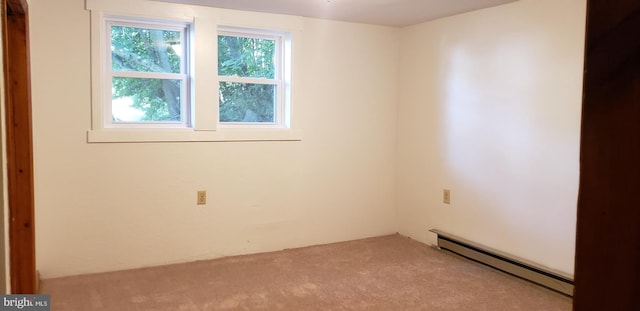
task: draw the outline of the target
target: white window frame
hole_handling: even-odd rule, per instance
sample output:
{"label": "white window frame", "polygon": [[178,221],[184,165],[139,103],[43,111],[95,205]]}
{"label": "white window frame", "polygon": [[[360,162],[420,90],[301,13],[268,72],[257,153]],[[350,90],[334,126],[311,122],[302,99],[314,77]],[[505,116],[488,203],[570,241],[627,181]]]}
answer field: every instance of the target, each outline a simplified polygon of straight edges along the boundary
{"label": "white window frame", "polygon": [[289,100],[285,95],[289,86],[285,83],[286,76],[285,72],[289,71],[287,58],[290,53],[287,49],[286,42],[288,41],[286,33],[255,29],[251,29],[223,26],[218,26],[218,35],[227,36],[232,36],[244,38],[253,38],[271,40],[275,40],[274,63],[274,79],[227,76],[218,75],[218,83],[223,82],[275,85],[276,90],[274,113],[274,122],[223,122],[219,121],[219,128],[282,128],[287,127],[286,118],[286,111],[290,106]]}
{"label": "white window frame", "polygon": [[[190,41],[189,38],[191,23],[184,22],[164,21],[158,21],[136,18],[126,18],[118,16],[111,16],[107,15],[103,19],[107,33],[104,36],[105,60],[105,76],[103,90],[103,126],[106,128],[190,128],[192,123],[191,112],[192,104],[190,98],[189,53],[188,55]],[[113,70],[112,61],[111,37],[110,32],[112,26],[119,26],[148,29],[154,29],[180,32],[181,56],[180,73],[145,72],[135,71],[117,71]],[[181,117],[181,121],[150,121],[134,122],[130,121],[114,122],[113,117],[112,83],[113,79],[118,77],[133,78],[166,79],[181,80],[180,101]]]}
{"label": "white window frame", "polygon": [[[87,143],[158,142],[274,141],[302,141],[302,132],[300,128],[303,104],[298,101],[293,109],[295,94],[292,87],[296,76],[293,72],[295,51],[293,42],[300,40],[303,26],[303,18],[299,16],[282,15],[243,11],[237,11],[175,3],[169,3],[140,0],[85,0],[85,7],[91,14],[91,127],[87,132]],[[112,117],[111,112],[103,109],[107,91],[111,102],[111,90],[104,79],[112,79],[106,72],[112,68],[105,65],[110,57],[109,48],[105,47],[107,34],[105,19],[110,17],[166,23],[191,24],[187,38],[191,50],[185,55],[189,56],[187,93],[189,104],[187,108],[190,121],[187,127],[155,126],[110,126],[104,115]],[[283,98],[279,102],[285,105],[280,109],[281,117],[279,126],[252,126],[219,124],[219,114],[217,52],[217,36],[219,27],[226,27],[242,29],[259,29],[271,34],[278,33],[283,34]]]}

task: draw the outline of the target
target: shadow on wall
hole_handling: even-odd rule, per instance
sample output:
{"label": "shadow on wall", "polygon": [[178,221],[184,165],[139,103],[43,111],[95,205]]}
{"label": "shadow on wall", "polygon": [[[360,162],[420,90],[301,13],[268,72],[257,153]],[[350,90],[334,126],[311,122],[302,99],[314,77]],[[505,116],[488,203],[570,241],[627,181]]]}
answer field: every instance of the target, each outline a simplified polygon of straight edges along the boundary
{"label": "shadow on wall", "polygon": [[[495,38],[479,35],[450,43],[450,49],[441,56],[446,66],[440,101],[440,161],[443,165],[444,182],[452,188],[455,208],[445,209],[442,227],[475,241],[542,264],[550,264],[549,253],[561,254],[560,258],[572,258],[574,250],[565,246],[574,244],[575,231],[568,222],[575,217],[576,198],[568,194],[577,192],[579,136],[579,125],[567,121],[567,116],[576,112],[572,103],[561,102],[573,88],[565,88],[564,82],[545,70],[553,67],[541,63],[558,56],[549,42],[532,35],[521,38],[517,30]],[[563,271],[573,271],[573,261],[553,264]]]}

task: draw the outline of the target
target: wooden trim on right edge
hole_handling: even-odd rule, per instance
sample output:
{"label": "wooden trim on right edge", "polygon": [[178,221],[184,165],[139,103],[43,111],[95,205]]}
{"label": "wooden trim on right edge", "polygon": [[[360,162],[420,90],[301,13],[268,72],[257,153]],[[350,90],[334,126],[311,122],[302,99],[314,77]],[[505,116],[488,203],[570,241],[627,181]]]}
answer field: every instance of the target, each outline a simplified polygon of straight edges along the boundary
{"label": "wooden trim on right edge", "polygon": [[580,184],[578,202],[574,307],[575,311],[606,310],[640,310],[640,54],[640,0],[588,0],[583,107],[580,161]]}
{"label": "wooden trim on right edge", "polygon": [[33,156],[32,137],[29,53],[28,28],[28,10],[27,3],[23,0],[2,0],[3,46],[5,86],[6,139],[9,217],[9,245],[11,294],[36,294],[35,241],[34,214]]}

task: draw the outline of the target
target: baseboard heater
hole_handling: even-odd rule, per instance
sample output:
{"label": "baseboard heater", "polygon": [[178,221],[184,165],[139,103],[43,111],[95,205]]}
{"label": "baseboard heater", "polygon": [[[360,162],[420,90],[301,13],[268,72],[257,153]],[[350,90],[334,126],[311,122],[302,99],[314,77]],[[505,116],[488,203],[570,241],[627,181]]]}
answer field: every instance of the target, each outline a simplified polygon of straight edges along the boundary
{"label": "baseboard heater", "polygon": [[536,265],[492,249],[438,230],[429,230],[437,235],[437,245],[440,249],[445,250],[502,271],[556,291],[568,296],[573,296],[574,283],[572,279]]}

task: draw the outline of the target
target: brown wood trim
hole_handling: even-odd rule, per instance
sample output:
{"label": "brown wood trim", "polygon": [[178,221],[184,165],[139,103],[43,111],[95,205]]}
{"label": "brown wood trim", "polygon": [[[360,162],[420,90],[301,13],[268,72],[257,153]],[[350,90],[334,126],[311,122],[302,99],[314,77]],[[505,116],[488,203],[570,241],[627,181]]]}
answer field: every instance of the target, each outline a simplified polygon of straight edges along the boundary
{"label": "brown wood trim", "polygon": [[21,15],[25,15],[28,7],[26,0],[6,0],[6,5],[16,14]]}
{"label": "brown wood trim", "polygon": [[36,293],[35,242],[34,213],[33,159],[32,136],[30,81],[28,28],[28,8],[26,2],[22,0],[2,0],[3,45],[4,68],[6,99],[5,97],[8,191],[9,215],[9,241],[11,292],[15,294],[25,294]]}
{"label": "brown wood trim", "polygon": [[640,310],[640,159],[640,0],[588,0],[588,6],[583,108],[582,117],[580,184],[578,203],[574,305],[575,311],[606,310]]}

